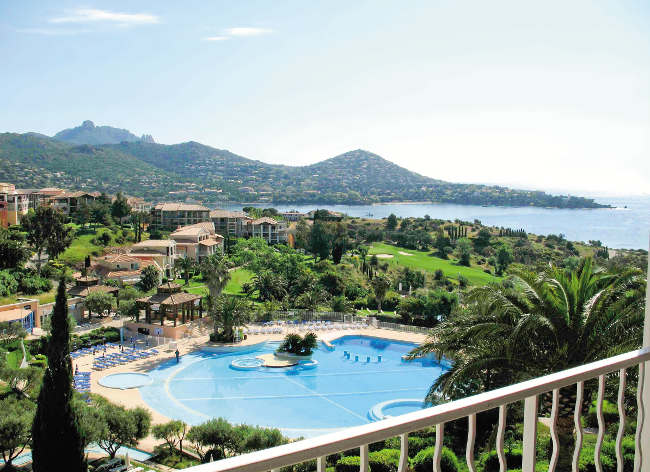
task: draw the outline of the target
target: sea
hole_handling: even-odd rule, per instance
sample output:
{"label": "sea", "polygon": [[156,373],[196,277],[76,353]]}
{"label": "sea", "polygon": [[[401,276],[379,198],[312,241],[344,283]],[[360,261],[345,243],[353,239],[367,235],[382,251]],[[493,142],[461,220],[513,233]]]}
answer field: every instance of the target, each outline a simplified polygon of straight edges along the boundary
{"label": "sea", "polygon": [[384,218],[392,213],[399,217],[423,217],[428,214],[432,219],[473,221],[478,219],[485,225],[516,229],[523,229],[530,233],[546,235],[551,234],[563,234],[568,240],[581,241],[598,240],[610,248],[631,249],[648,249],[650,241],[650,196],[642,196],[595,198],[598,203],[613,205],[612,209],[564,209],[525,207],[480,206],[438,203],[393,203],[366,205],[338,205],[319,203],[303,205],[223,203],[218,208],[240,211],[243,206],[267,207],[272,206],[281,211],[293,210],[307,212],[317,208],[325,208],[346,214],[353,217]]}

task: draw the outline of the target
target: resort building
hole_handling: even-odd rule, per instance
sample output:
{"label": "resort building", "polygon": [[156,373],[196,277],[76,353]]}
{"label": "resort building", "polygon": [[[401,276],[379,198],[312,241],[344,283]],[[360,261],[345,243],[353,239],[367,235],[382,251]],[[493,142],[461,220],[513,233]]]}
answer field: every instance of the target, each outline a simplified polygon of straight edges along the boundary
{"label": "resort building", "polygon": [[27,214],[29,207],[29,198],[28,194],[20,190],[17,190],[13,184],[5,183],[0,183],[0,221],[4,227],[20,224],[22,217]]}
{"label": "resort building", "polygon": [[142,198],[138,197],[127,197],[127,203],[131,208],[132,211],[137,212],[141,212],[148,213],[151,211],[152,205],[151,203],[146,201]]}
{"label": "resort building", "polygon": [[49,198],[50,203],[52,207],[59,210],[68,216],[72,216],[76,212],[80,205],[84,204],[89,205],[95,201],[101,194],[97,192],[88,193],[81,191],[76,192],[64,192]]}
{"label": "resort building", "polygon": [[0,201],[0,227],[4,228],[8,227],[8,202],[4,201]]}
{"label": "resort building", "polygon": [[245,233],[247,237],[259,237],[265,239],[270,244],[274,244],[283,243],[287,241],[286,225],[282,222],[279,222],[272,218],[267,217],[263,217],[258,219],[247,221],[245,228]]}
{"label": "resort building", "polygon": [[39,207],[44,204],[49,204],[50,200],[54,197],[65,193],[64,189],[56,188],[43,188],[41,189],[35,189],[25,190],[28,194],[29,200],[29,208],[35,209]]}
{"label": "resort building", "polygon": [[170,238],[176,242],[176,249],[179,257],[188,257],[198,262],[203,258],[223,251],[224,243],[223,245],[224,238],[215,232],[214,224],[211,222],[206,222],[185,226],[180,228],[170,234]]}
{"label": "resort building", "polygon": [[19,323],[28,333],[32,333],[34,327],[41,327],[40,318],[38,315],[38,301],[30,299],[18,299],[17,303],[1,306],[0,307],[0,322]]}
{"label": "resort building", "polygon": [[162,271],[164,277],[170,277],[173,271],[175,258],[177,259],[176,242],[173,238],[168,240],[149,240],[134,244],[131,248],[130,256],[141,260],[154,261]]}
{"label": "resort building", "polygon": [[151,210],[151,228],[161,230],[163,229],[174,230],[180,227],[210,221],[210,210],[206,207],[196,204],[174,203],[163,203],[155,205]]}
{"label": "resort building", "polygon": [[94,260],[91,268],[94,273],[103,280],[111,279],[116,280],[122,285],[132,285],[140,281],[143,269],[149,265],[154,265],[162,274],[162,269],[152,258],[140,257],[135,257],[130,254],[109,254]]}
{"label": "resort building", "polygon": [[209,216],[215,227],[215,231],[220,234],[225,236],[240,237],[244,236],[244,233],[246,222],[253,220],[242,211],[232,211],[217,209],[210,212]]}
{"label": "resort building", "polygon": [[306,217],[306,215],[307,214],[296,211],[289,211],[285,212],[281,212],[280,214],[286,221],[293,222],[299,221],[302,218]]}

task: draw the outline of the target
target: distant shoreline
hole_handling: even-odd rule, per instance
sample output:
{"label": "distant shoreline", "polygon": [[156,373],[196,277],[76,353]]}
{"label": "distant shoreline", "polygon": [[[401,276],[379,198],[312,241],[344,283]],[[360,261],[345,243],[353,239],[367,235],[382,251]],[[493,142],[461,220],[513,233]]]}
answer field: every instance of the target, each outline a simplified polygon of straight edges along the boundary
{"label": "distant shoreline", "polygon": [[610,210],[620,208],[609,204],[603,205],[596,207],[550,207],[530,205],[493,205],[469,204],[450,202],[422,201],[395,201],[364,203],[350,203],[340,202],[336,203],[316,202],[302,202],[298,201],[290,202],[271,202],[267,201],[259,202],[250,202],[225,201],[221,202],[209,202],[207,206],[220,205],[263,206],[267,208],[277,206],[305,206],[314,205],[315,210],[320,207],[325,208],[328,206],[349,206],[353,207],[376,206],[399,205],[456,205],[468,207],[497,208],[529,208],[555,210],[601,210],[606,209]]}

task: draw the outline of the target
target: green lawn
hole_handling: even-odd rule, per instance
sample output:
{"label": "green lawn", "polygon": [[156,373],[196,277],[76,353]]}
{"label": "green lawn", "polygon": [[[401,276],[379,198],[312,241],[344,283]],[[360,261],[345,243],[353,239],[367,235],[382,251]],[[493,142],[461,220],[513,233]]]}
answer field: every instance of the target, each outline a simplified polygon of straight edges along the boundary
{"label": "green lawn", "polygon": [[[446,260],[432,256],[430,252],[416,251],[402,248],[382,243],[373,243],[369,251],[369,255],[376,254],[388,254],[394,256],[391,258],[379,258],[380,264],[387,262],[392,265],[397,265],[426,271],[433,273],[440,268],[446,276],[452,279],[457,279],[460,273],[467,278],[470,283],[476,285],[484,285],[490,282],[498,280],[495,276],[486,273],[481,269],[459,265],[453,260]],[[410,256],[400,254],[400,252],[411,254]]]}
{"label": "green lawn", "polygon": [[[231,272],[231,278],[223,291],[224,294],[235,295],[241,295],[241,290],[242,284],[252,279],[253,273],[246,269],[243,268],[239,268]],[[188,292],[193,294],[206,295],[208,294],[208,290],[200,276],[196,276],[189,280],[189,285],[185,285],[183,279],[176,279],[175,282],[181,285]]]}
{"label": "green lawn", "polygon": [[91,254],[95,251],[101,251],[103,247],[92,244],[91,240],[95,237],[95,234],[84,234],[76,237],[73,241],[71,245],[60,257],[62,261],[68,264],[73,265],[77,263],[83,262],[86,256]]}
{"label": "green lawn", "polygon": [[231,272],[231,278],[224,290],[224,294],[225,293],[233,295],[238,295],[242,293],[242,284],[251,280],[254,274],[250,271],[243,268],[239,268]]}
{"label": "green lawn", "polygon": [[[95,251],[101,254],[104,248],[103,246],[94,244],[90,241],[96,236],[97,232],[102,232],[106,231],[111,232],[108,228],[101,226],[94,228],[87,227],[82,229],[77,225],[71,225],[77,230],[77,234],[74,239],[70,247],[61,255],[59,259],[67,264],[72,265],[83,262],[87,255],[91,255]],[[114,246],[119,245],[112,241],[109,245]],[[124,245],[129,245],[133,243],[128,242]]]}
{"label": "green lawn", "polygon": [[6,297],[0,297],[0,305],[4,305],[16,303],[18,298],[37,299],[40,305],[50,303],[55,301],[56,294],[57,288],[57,282],[53,282],[53,287],[50,291],[46,292],[36,295],[25,295],[19,294],[13,295]]}

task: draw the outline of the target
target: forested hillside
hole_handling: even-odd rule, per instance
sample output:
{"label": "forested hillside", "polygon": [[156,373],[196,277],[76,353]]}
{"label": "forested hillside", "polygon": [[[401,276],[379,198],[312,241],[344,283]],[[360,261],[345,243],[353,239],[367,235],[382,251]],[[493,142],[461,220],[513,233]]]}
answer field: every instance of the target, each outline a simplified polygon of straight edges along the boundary
{"label": "forested hillside", "polygon": [[477,205],[536,206],[566,208],[594,208],[602,206],[590,199],[550,195],[539,191],[514,190],[506,187],[450,183],[417,174],[368,151],[355,150],[309,166],[296,167],[270,164],[245,158],[234,153],[193,142],[170,145],[158,144],[141,139],[101,145],[73,145],[33,133],[20,134],[6,133],[0,136],[0,169],[5,179],[23,187],[60,186],[112,192],[121,191],[153,200],[194,198],[208,203],[226,200],[250,202],[363,204],[396,201],[427,201]]}

